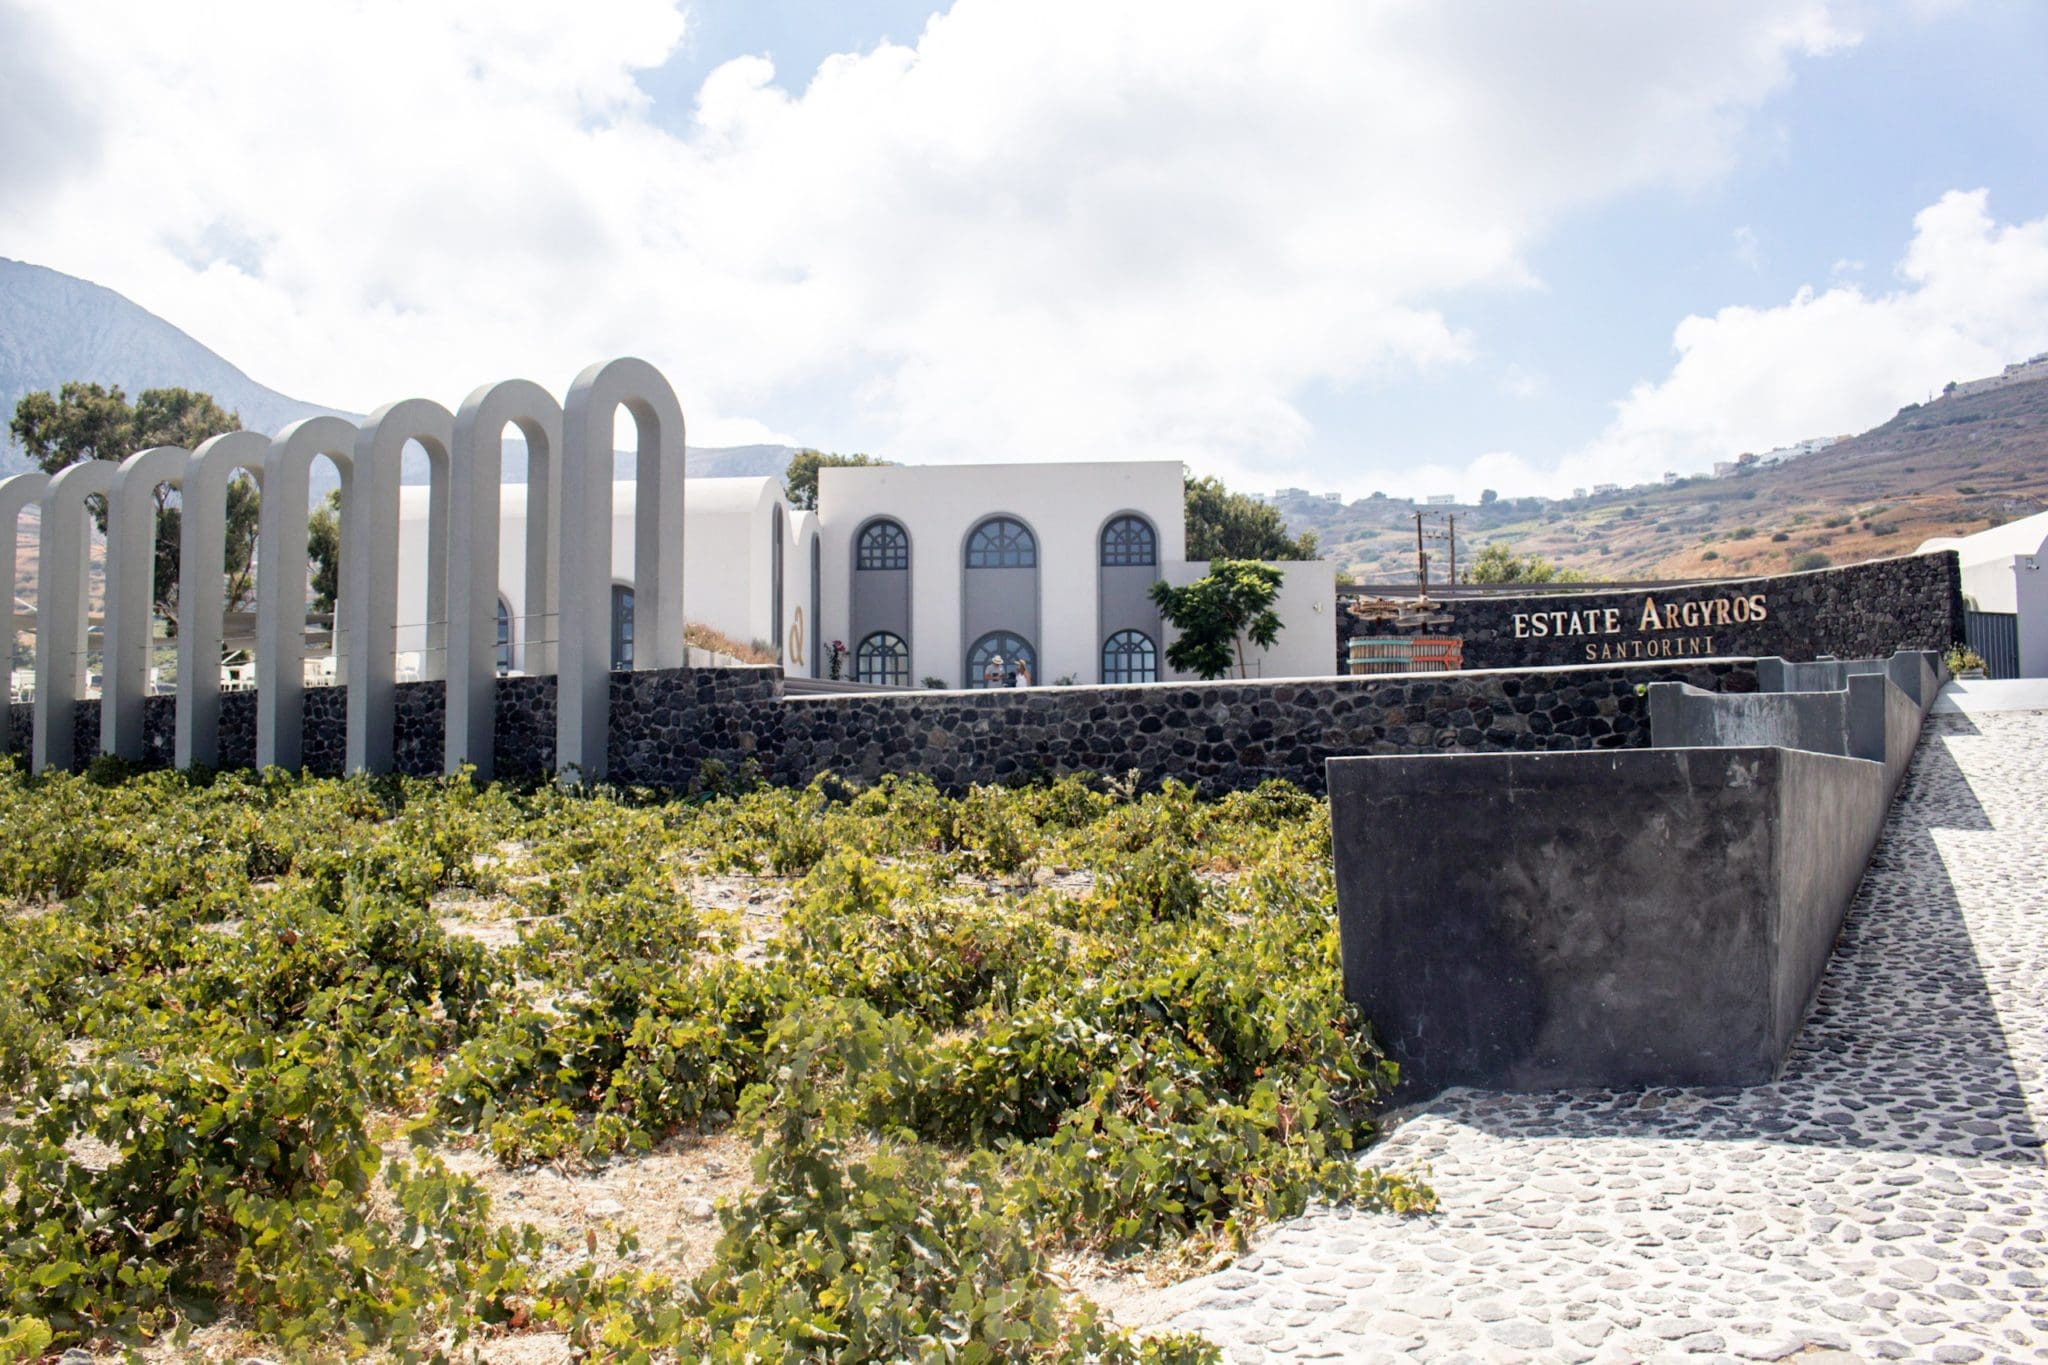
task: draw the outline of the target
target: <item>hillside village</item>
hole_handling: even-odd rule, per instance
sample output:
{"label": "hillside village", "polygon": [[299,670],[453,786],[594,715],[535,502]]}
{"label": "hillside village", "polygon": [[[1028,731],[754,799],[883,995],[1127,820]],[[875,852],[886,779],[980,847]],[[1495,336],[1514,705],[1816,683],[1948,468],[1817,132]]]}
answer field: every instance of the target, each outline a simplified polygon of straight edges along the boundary
{"label": "hillside village", "polygon": [[[1460,563],[1469,563],[1487,543],[1503,543],[1518,554],[1536,554],[1595,579],[1713,577],[1764,574],[1908,553],[1932,536],[1966,534],[2048,508],[2048,353],[2008,366],[1999,375],[1951,384],[1931,402],[1906,404],[1890,421],[1857,436],[1817,438],[1723,462],[1716,477],[1663,475],[1659,482],[1627,487],[1604,485],[1566,499],[1504,498],[1473,504],[1435,497],[1419,501],[1376,495],[1345,504],[1338,495],[1287,488],[1269,497],[1294,531],[1314,530],[1323,553],[1360,581],[1399,583],[1415,579],[1415,514],[1423,512],[1426,529],[1440,533],[1455,516]],[[1445,562],[1438,544],[1432,563]]]}

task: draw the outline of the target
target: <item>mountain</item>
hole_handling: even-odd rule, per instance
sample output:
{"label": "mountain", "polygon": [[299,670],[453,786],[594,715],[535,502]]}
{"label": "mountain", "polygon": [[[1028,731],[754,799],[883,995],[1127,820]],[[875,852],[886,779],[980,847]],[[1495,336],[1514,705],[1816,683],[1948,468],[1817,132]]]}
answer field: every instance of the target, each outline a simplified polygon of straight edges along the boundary
{"label": "mountain", "polygon": [[[0,257],[0,430],[22,396],[37,390],[55,391],[65,382],[80,380],[122,387],[131,399],[147,388],[179,386],[208,392],[225,408],[238,413],[247,428],[272,433],[303,417],[334,413],[356,422],[361,416],[287,396],[263,385],[179,329],[110,289],[42,267]],[[688,474],[698,477],[780,476],[796,448],[774,445],[753,445],[729,448],[691,448],[687,453]],[[29,468],[24,453],[10,441],[0,448],[0,475]],[[524,478],[523,450],[515,444],[508,452],[506,477]],[[407,463],[405,482],[426,482],[424,457]],[[331,483],[332,473],[324,460],[316,464],[316,486],[324,474]],[[631,471],[632,455],[620,453],[620,472]]]}
{"label": "mountain", "polygon": [[[1424,507],[1426,513],[1456,513],[1459,560],[1467,564],[1488,541],[1502,541],[1518,554],[1535,553],[1596,579],[1748,576],[1816,566],[1815,555],[1837,564],[1910,553],[1926,538],[1975,532],[2048,509],[2048,378],[1974,394],[1946,396],[1904,408],[1882,425],[1818,451],[1767,467],[1752,465],[1729,477],[1686,479],[1573,500],[1501,499],[1484,506]],[[1278,504],[1292,531],[1316,530],[1324,553],[1371,583],[1413,582],[1415,574],[1415,503],[1379,497],[1342,506],[1303,496]],[[1445,546],[1431,542],[1432,578],[1444,572]],[[1426,530],[1442,531],[1442,517],[1425,517]]]}
{"label": "mountain", "polygon": [[[147,388],[179,386],[206,391],[253,429],[272,432],[299,418],[339,411],[293,398],[262,385],[176,327],[111,290],[37,265],[0,258],[0,409],[10,419],[20,398],[33,390],[54,391],[66,381],[84,380],[119,386],[132,398]],[[0,455],[0,472],[17,473],[28,467],[23,453],[10,441]]]}

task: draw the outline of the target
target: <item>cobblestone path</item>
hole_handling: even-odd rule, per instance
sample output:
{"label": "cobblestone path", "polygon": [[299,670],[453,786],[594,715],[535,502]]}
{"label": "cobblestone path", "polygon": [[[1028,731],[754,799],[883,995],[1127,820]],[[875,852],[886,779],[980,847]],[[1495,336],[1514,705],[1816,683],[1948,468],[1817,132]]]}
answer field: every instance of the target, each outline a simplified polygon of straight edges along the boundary
{"label": "cobblestone path", "polygon": [[2048,711],[1934,715],[1782,1082],[1754,1089],[1567,1092],[1505,1096],[1454,1090],[1419,1108],[1367,1157],[1375,1165],[1427,1172],[1443,1209],[1425,1220],[1320,1208],[1270,1231],[1231,1269],[1125,1303],[1119,1318],[1205,1332],[1234,1361],[1274,1359],[1539,1361],[1770,1360],[1831,1348],[1855,1360],[2048,1361],[2048,1183],[2042,1146],[2048,1103]]}

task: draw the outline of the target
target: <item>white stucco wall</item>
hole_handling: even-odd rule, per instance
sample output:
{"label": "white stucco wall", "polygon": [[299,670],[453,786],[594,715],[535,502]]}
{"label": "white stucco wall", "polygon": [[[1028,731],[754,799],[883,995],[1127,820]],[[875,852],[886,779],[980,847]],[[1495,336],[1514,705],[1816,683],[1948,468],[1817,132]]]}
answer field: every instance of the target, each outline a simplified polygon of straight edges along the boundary
{"label": "white stucco wall", "polygon": [[2041,513],[1967,536],[1934,538],[1920,544],[1918,554],[1954,550],[1960,561],[1963,594],[1974,601],[1975,609],[1988,612],[2015,612],[2018,608],[2014,565],[2016,558],[2048,556],[2048,513]]}
{"label": "white stucco wall", "polygon": [[[1140,513],[1158,531],[1160,577],[1182,585],[1206,573],[1206,565],[1185,562],[1185,509],[1181,465],[1167,460],[984,466],[829,468],[821,471],[819,512],[788,508],[776,479],[691,479],[686,486],[684,615],[745,643],[759,641],[782,651],[784,667],[793,675],[820,676],[830,641],[847,640],[853,535],[870,518],[887,515],[903,523],[911,540],[911,678],[935,676],[960,686],[966,647],[961,615],[965,539],[979,522],[998,513],[1016,517],[1032,529],[1038,543],[1039,682],[1067,675],[1084,684],[1100,681],[1099,542],[1104,524],[1121,513]],[[1334,665],[1333,567],[1323,561],[1287,563],[1278,608],[1286,625],[1276,646],[1256,660],[1256,676],[1328,676]],[[426,527],[428,488],[409,485],[401,493],[398,650],[419,655],[426,649]],[[526,489],[513,483],[501,491],[500,590],[514,615],[514,667],[523,667],[525,645],[535,638],[558,638],[558,622],[528,620],[523,599]],[[615,582],[632,582],[634,487],[614,484],[612,557]],[[772,538],[776,506],[783,507],[784,594],[781,619],[772,616]],[[812,605],[811,567],[814,536],[821,562],[817,610]]]}
{"label": "white stucco wall", "polygon": [[2048,513],[2041,513],[1967,536],[1934,538],[1920,544],[1919,554],[1953,550],[1958,554],[1962,592],[1974,610],[2017,614],[2020,675],[2030,677],[2048,676]]}
{"label": "white stucco wall", "polygon": [[1038,540],[1039,681],[1070,674],[1081,683],[1099,680],[1100,661],[1096,627],[1099,535],[1107,520],[1122,512],[1138,512],[1154,524],[1163,561],[1176,562],[1185,554],[1185,512],[1182,466],[1175,460],[1001,465],[851,468],[829,467],[820,470],[819,512],[825,572],[824,638],[852,644],[849,599],[853,538],[860,526],[875,516],[890,516],[904,525],[911,543],[911,678],[935,676],[959,686],[968,642],[962,638],[962,570],[966,537],[983,518],[1004,513],[1026,523]]}
{"label": "white stucco wall", "polygon": [[[1284,575],[1274,607],[1284,625],[1271,650],[1253,650],[1247,657],[1247,675],[1262,679],[1329,676],[1336,672],[1334,566],[1326,560],[1273,562]],[[1187,562],[1165,565],[1165,579],[1176,587],[1186,586],[1207,574],[1208,562]],[[1164,649],[1178,635],[1168,626],[1166,642],[1162,642],[1162,666],[1165,678],[1186,679],[1193,675],[1165,668]]]}
{"label": "white stucco wall", "polygon": [[[743,643],[775,641],[786,632],[771,617],[770,585],[772,509],[780,499],[780,482],[772,478],[688,479],[685,506],[685,620],[711,626]],[[410,485],[401,490],[398,651],[419,654],[426,646],[426,575],[428,487]],[[522,662],[524,645],[540,630],[557,639],[558,622],[529,620],[523,600],[526,488],[516,482],[502,488],[499,590],[512,610],[516,666]],[[613,486],[612,574],[615,582],[631,584],[633,576],[635,485],[621,480]],[[785,595],[785,618],[792,601]]]}

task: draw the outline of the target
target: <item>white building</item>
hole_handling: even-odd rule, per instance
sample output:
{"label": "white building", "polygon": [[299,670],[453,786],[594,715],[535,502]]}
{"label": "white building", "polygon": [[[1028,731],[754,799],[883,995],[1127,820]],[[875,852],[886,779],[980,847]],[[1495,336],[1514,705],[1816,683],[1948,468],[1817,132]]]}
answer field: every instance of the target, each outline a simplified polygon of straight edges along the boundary
{"label": "white building", "polygon": [[1933,538],[1920,544],[1918,554],[1955,550],[1960,561],[1963,594],[1972,611],[2016,614],[2020,676],[2048,677],[2048,574],[2043,567],[2048,561],[2048,511],[1967,536]]}
{"label": "white building", "polygon": [[[911,467],[827,467],[821,470],[817,514],[790,507],[774,478],[690,479],[685,500],[684,618],[771,653],[792,676],[828,677],[832,642],[843,643],[842,675],[852,681],[911,686],[933,677],[947,687],[980,687],[997,654],[1007,675],[1023,657],[1038,685],[1069,677],[1079,685],[1180,679],[1164,660],[1170,636],[1148,594],[1155,579],[1183,586],[1205,575],[1207,564],[1186,560],[1183,474],[1178,461]],[[1247,671],[1264,678],[1328,675],[1335,665],[1334,570],[1326,561],[1286,562],[1277,610],[1285,625],[1273,649],[1254,652]],[[525,602],[526,489],[509,483],[500,494],[498,665],[501,671],[542,672],[559,624]],[[404,488],[400,534],[399,669],[401,676],[441,677],[439,634],[429,628],[427,568],[429,489]],[[611,651],[614,667],[631,666],[634,486],[622,480],[613,496]]]}
{"label": "white building", "polygon": [[[777,656],[791,673],[809,675],[816,648],[816,515],[789,507],[775,478],[688,479],[685,507],[685,619]],[[559,640],[559,622],[526,600],[527,489],[516,482],[501,488],[497,641],[500,672],[551,672],[540,649]],[[427,608],[427,578],[429,487],[408,485],[401,493],[398,651],[401,675],[439,677],[443,671]],[[614,668],[631,667],[635,485],[621,479],[613,489],[611,662]]]}
{"label": "white building", "polygon": [[[997,654],[1007,672],[1023,656],[1038,684],[1068,678],[1077,684],[1143,682],[1180,677],[1164,663],[1169,636],[1148,593],[1156,579],[1182,586],[1207,574],[1206,563],[1186,561],[1184,475],[1177,461],[913,467],[826,467],[819,472],[823,638],[846,645],[848,673],[857,681],[914,684],[933,677],[949,687],[979,687]],[[1327,676],[1335,667],[1334,572],[1326,561],[1287,562],[1277,610],[1285,625],[1272,651],[1258,651],[1248,670],[1260,677]]]}

